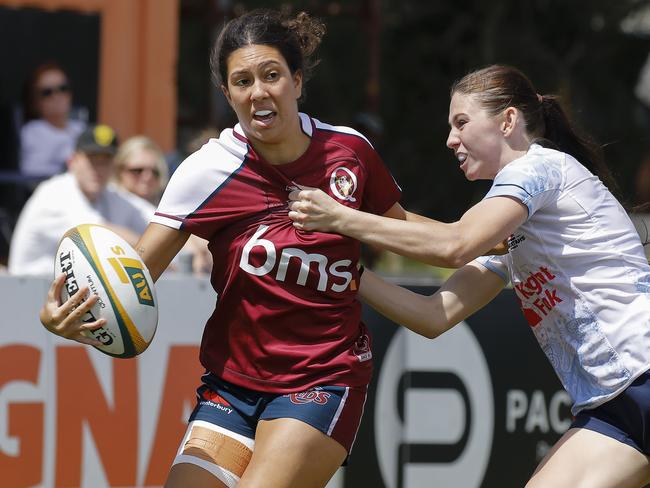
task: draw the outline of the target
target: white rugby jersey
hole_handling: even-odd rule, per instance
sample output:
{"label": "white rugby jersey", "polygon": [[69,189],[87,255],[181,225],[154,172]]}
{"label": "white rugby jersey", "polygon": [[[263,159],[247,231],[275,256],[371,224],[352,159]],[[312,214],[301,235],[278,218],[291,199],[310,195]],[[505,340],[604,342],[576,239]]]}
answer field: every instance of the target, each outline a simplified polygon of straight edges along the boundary
{"label": "white rugby jersey", "polygon": [[512,196],[528,207],[528,220],[509,238],[509,254],[503,256],[481,257],[476,260],[512,284],[524,314],[542,348],[574,402],[572,410],[574,414],[585,408],[594,408],[617,395],[650,366],[650,270],[640,239],[624,209],[600,181],[570,155],[533,144],[526,155],[510,163],[499,172],[485,198]]}

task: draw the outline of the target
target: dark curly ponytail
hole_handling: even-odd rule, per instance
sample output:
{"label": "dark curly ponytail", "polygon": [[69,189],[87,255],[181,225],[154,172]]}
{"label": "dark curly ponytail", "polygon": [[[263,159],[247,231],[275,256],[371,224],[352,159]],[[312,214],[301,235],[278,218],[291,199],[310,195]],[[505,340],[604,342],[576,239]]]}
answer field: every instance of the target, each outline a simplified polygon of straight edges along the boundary
{"label": "dark curly ponytail", "polygon": [[277,11],[265,9],[256,9],[228,22],[219,36],[213,49],[210,62],[213,79],[217,85],[226,84],[227,74],[227,60],[231,53],[240,48],[250,45],[265,45],[275,47],[284,57],[293,75],[298,70],[302,71],[303,85],[310,77],[313,69],[320,61],[312,58],[326,31],[325,26],[321,21],[312,17],[305,12],[301,12],[293,18],[288,17]]}

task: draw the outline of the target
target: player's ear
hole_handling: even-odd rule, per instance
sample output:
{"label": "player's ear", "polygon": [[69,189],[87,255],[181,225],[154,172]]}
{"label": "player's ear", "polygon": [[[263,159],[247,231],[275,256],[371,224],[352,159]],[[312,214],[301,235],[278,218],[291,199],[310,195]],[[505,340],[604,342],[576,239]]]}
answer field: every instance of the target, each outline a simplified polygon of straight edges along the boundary
{"label": "player's ear", "polygon": [[303,74],[301,70],[296,70],[292,77],[293,79],[295,92],[296,94],[296,99],[300,98],[302,94]]}
{"label": "player's ear", "polygon": [[514,107],[509,107],[504,110],[502,115],[503,117],[501,124],[501,130],[504,136],[506,137],[510,135],[518,123],[520,114],[518,110]]}

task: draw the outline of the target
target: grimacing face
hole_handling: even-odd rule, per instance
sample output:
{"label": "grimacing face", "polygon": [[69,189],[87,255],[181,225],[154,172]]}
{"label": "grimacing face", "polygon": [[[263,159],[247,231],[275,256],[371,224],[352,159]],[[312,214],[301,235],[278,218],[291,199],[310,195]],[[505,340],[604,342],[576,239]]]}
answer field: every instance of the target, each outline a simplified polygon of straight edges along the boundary
{"label": "grimacing face", "polygon": [[490,115],[481,105],[475,95],[469,95],[455,92],[450,100],[449,119],[450,130],[446,145],[453,150],[463,172],[468,180],[493,179],[499,170],[504,138],[500,126],[502,117]]}
{"label": "grimacing face", "polygon": [[227,79],[222,87],[224,93],[234,111],[245,134],[253,144],[279,144],[291,140],[299,129],[297,100],[301,96],[302,84],[302,76],[300,72],[292,73],[285,59],[279,50],[271,46],[254,44],[237,49],[230,54],[227,61]]}

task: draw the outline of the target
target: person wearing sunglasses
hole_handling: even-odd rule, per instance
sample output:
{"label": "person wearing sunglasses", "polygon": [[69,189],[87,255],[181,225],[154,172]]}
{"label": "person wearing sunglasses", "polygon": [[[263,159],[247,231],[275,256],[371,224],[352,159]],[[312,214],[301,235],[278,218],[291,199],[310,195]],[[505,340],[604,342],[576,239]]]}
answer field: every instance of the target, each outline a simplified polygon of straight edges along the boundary
{"label": "person wearing sunglasses", "polygon": [[[169,179],[169,170],[162,149],[150,138],[141,135],[129,138],[119,145],[115,158],[115,171],[113,177],[113,183],[123,190],[144,200],[152,216]],[[212,258],[207,246],[207,241],[192,235],[170,267],[171,271],[190,272],[201,276],[209,273],[212,266]]]}
{"label": "person wearing sunglasses", "polygon": [[24,93],[24,107],[23,111],[24,123],[20,132],[20,172],[26,175],[33,176],[48,177],[61,172],[65,169],[65,163],[74,151],[75,142],[86,126],[85,122],[71,118],[72,92],[68,77],[63,69],[56,62],[47,62],[37,67],[26,82]]}
{"label": "person wearing sunglasses", "polygon": [[145,136],[136,136],[128,139],[121,144],[115,157],[116,169],[114,177],[118,186],[148,201],[156,206],[168,181],[168,167],[162,151],[154,141]]}
{"label": "person wearing sunglasses", "polygon": [[66,163],[67,171],[52,177],[38,185],[22,209],[13,233],[9,251],[8,270],[12,275],[48,275],[52,273],[52,264],[60,238],[69,228],[84,223],[93,223],[108,227],[133,245],[145,229],[154,213],[154,207],[142,199],[111,184],[111,179],[115,169],[114,159],[118,146],[117,133],[105,124],[89,125],[76,141],[73,153]]}

